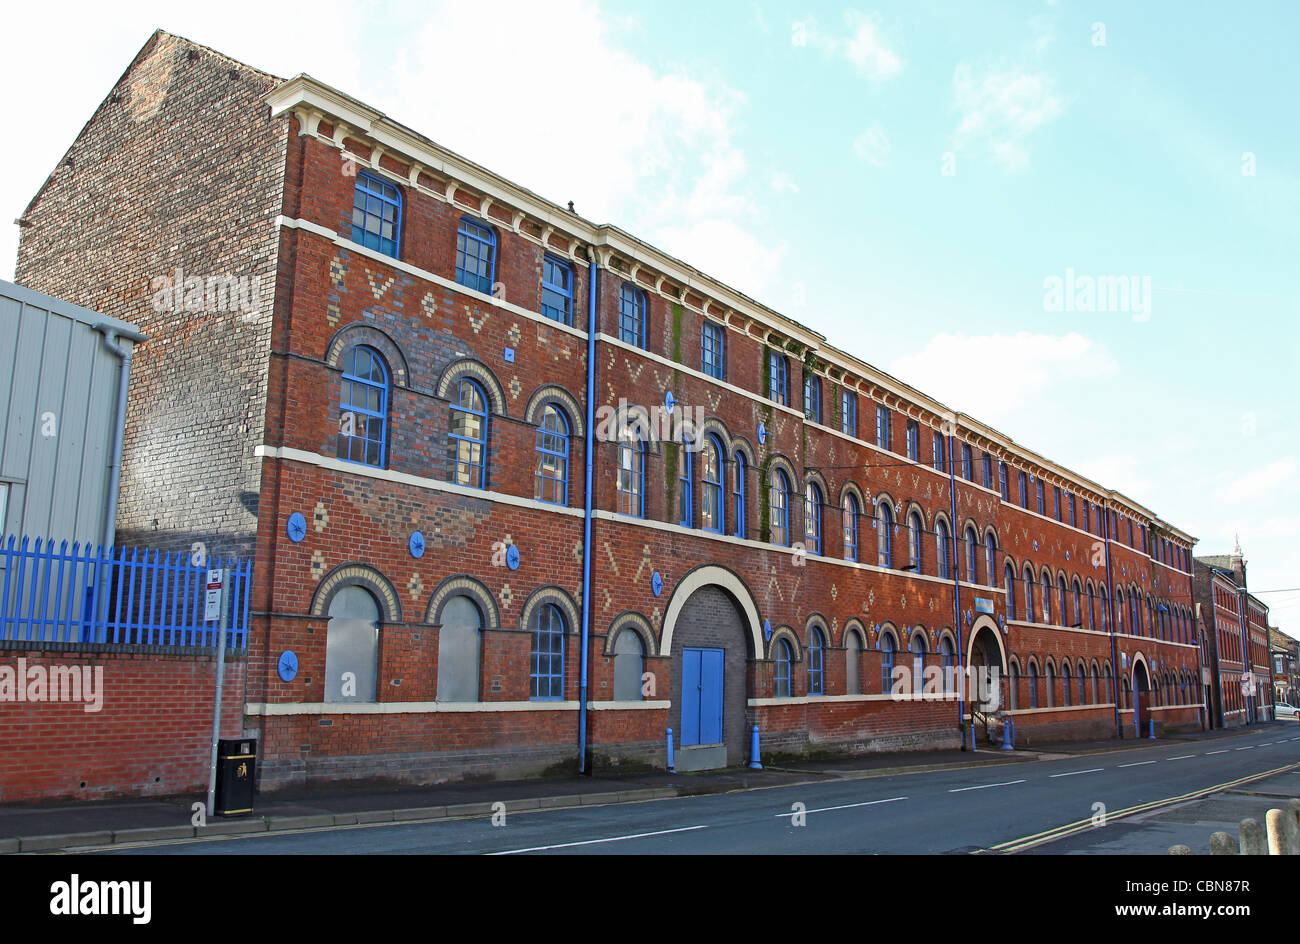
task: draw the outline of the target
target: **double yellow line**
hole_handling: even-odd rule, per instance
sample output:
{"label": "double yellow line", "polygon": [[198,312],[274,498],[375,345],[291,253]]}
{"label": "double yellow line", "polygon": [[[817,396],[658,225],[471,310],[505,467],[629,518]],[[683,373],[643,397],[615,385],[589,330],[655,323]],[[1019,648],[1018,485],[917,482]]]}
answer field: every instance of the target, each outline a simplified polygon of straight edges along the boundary
{"label": "double yellow line", "polygon": [[[1105,813],[1105,825],[1166,806],[1197,799],[1225,790],[1278,774],[1300,768],[1300,763],[1288,765],[1181,795],[1153,801],[1116,811]],[[988,853],[1014,853],[1035,846],[1101,827],[1093,825],[1092,817],[980,850],[975,854]]]}

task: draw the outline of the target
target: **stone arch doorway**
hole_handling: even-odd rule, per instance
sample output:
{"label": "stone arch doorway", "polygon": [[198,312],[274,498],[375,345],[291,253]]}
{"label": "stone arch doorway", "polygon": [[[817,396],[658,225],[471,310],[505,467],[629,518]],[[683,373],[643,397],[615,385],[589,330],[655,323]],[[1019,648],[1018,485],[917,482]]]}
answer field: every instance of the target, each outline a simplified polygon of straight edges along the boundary
{"label": "stone arch doorway", "polygon": [[[746,588],[733,574],[720,568],[699,568],[682,581],[670,602],[662,644],[670,658],[671,724],[676,734],[676,767],[680,770],[697,770],[744,764],[748,755],[749,663],[756,658],[755,639],[757,614]],[[705,570],[718,571],[726,577],[704,574]]]}
{"label": "stone arch doorway", "polygon": [[1145,660],[1139,656],[1134,662],[1132,678],[1134,713],[1134,720],[1137,737],[1141,738],[1147,735],[1151,713],[1151,683]]}
{"label": "stone arch doorway", "polygon": [[[998,743],[1003,736],[1000,727],[1001,723],[993,718],[1011,707],[1006,655],[997,625],[988,616],[981,616],[972,626],[968,642],[966,662],[968,671],[965,680],[966,709],[972,722],[972,730],[977,738],[982,734],[989,744]],[[975,724],[978,715],[985,716],[983,724]]]}

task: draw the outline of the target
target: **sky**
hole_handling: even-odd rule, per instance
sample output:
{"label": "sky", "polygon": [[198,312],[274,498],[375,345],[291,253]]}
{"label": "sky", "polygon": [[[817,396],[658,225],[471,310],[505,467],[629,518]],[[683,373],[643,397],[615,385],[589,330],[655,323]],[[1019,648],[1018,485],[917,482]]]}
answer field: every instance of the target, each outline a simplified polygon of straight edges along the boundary
{"label": "sky", "polygon": [[[1198,539],[1196,554],[1229,553],[1239,534],[1253,591],[1300,588],[1300,469],[1295,390],[1300,354],[1300,132],[1295,102],[1300,70],[1290,39],[1300,31],[1300,7],[1284,1],[1235,5],[1186,2],[925,2],[818,4],[487,0],[483,1],[262,3],[188,6],[167,2],[23,5],[5,13],[12,42],[0,63],[1,87],[40,92],[6,97],[8,137],[0,157],[0,278],[13,279],[18,216],[153,30],[161,27],[284,78],[306,71],[484,166],[596,222],[615,224],[822,334],[832,343],[1104,486],[1117,489]],[[1261,595],[1281,629],[1300,637],[1300,589]]]}

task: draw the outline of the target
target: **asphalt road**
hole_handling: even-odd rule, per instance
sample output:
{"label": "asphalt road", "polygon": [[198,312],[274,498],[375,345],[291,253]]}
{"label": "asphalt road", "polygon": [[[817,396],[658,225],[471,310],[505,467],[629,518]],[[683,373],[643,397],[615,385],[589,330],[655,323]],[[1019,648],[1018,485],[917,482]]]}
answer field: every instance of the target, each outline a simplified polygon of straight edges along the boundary
{"label": "asphalt road", "polygon": [[[116,855],[163,854],[422,854],[491,853],[648,854],[967,853],[979,851],[1022,851],[1066,824],[1081,824],[1060,851],[1086,851],[1093,843],[1101,850],[1116,823],[1128,824],[1151,803],[1179,798],[1300,762],[1300,728],[1274,728],[1241,736],[1192,742],[1158,742],[1149,747],[1001,765],[790,786],[719,795],[687,797],[618,805],[511,813],[507,805],[502,826],[485,817],[470,820],[358,826],[112,847],[93,851]],[[1109,820],[1107,826],[1093,826],[1103,811]],[[1034,851],[1054,852],[1050,844],[1034,846]]]}

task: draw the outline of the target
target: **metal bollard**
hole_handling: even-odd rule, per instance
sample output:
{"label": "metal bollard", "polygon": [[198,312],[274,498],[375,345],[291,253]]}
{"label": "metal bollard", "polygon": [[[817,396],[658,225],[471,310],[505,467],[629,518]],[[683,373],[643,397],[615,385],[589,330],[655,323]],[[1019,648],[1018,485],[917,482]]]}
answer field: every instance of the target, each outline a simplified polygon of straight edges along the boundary
{"label": "metal bollard", "polygon": [[1238,842],[1231,834],[1225,831],[1215,831],[1210,838],[1210,855],[1239,855]]}
{"label": "metal bollard", "polygon": [[1257,820],[1247,818],[1242,820],[1239,825],[1240,840],[1239,838],[1240,854],[1245,855],[1267,855],[1267,846],[1264,828]]}
{"label": "metal bollard", "polygon": [[758,725],[752,726],[751,741],[751,762],[748,766],[752,769],[763,769],[760,760],[761,756],[760,751],[760,739]]}
{"label": "metal bollard", "polygon": [[673,733],[671,727],[666,730],[667,744],[667,763],[669,772],[675,773],[675,765],[673,741]]}
{"label": "metal bollard", "polygon": [[1155,739],[1156,737],[1154,730],[1154,719],[1149,717],[1148,721],[1149,725],[1149,739]]}
{"label": "metal bollard", "polygon": [[1001,750],[1008,751],[1014,750],[1014,723],[1013,716],[1008,714],[1004,725],[1003,740]]}

